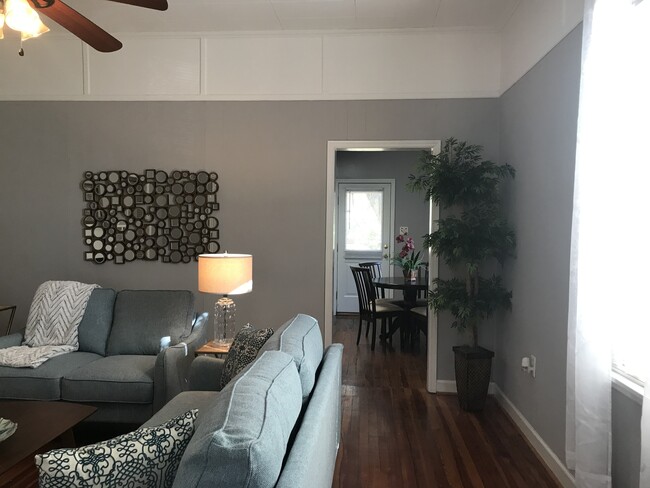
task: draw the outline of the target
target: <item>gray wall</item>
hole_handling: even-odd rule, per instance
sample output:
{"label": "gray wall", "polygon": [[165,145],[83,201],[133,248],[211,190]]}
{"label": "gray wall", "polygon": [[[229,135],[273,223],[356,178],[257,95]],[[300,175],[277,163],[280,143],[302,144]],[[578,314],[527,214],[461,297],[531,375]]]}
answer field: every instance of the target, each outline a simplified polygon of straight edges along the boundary
{"label": "gray wall", "polygon": [[[323,319],[325,231],[326,154],[328,140],[443,139],[452,135],[485,145],[488,158],[498,156],[498,99],[452,100],[348,101],[300,102],[0,102],[1,129],[0,136],[0,301],[19,305],[16,324],[25,319],[33,293],[40,282],[50,279],[73,279],[116,288],[181,288],[197,291],[196,263],[175,265],[152,262],[95,265],[84,261],[80,219],[83,205],[79,184],[84,170],[126,169],[139,172],[149,168],[198,170],[207,169],[219,172],[220,229],[222,249],[254,255],[254,291],[237,298],[239,322],[250,321],[259,326],[276,326],[298,311]],[[457,340],[455,332],[441,326],[441,352]],[[448,369],[440,368],[440,378],[452,379],[450,358]],[[214,298],[198,299],[205,309],[211,309]]]}
{"label": "gray wall", "polygon": [[[581,48],[581,28],[577,28],[501,97],[501,159],[515,166],[517,173],[506,194],[510,221],[514,226],[518,242],[516,260],[507,264],[504,276],[513,293],[513,310],[505,315],[497,330],[496,381],[503,392],[508,396],[560,459],[564,459],[566,359],[570,242]],[[536,380],[520,371],[521,358],[531,354],[537,357]]]}
{"label": "gray wall", "polygon": [[613,488],[632,488],[639,487],[641,442],[641,421],[642,407],[640,402],[633,400],[616,389],[612,390],[612,468]]}
{"label": "gray wall", "polygon": [[[376,152],[337,151],[335,178],[340,179],[395,179],[395,227],[393,231],[393,236],[398,235],[400,226],[407,226],[409,230],[409,235],[414,238],[416,251],[422,250],[423,236],[428,233],[429,221],[429,206],[422,194],[409,191],[407,187],[409,174],[415,173],[417,168],[422,151],[398,151]],[[399,246],[395,245],[395,251],[399,250]]]}
{"label": "gray wall", "polygon": [[[570,241],[578,105],[582,31],[580,26],[572,32],[526,75],[500,98],[501,159],[515,166],[518,175],[507,191],[507,202],[518,240],[518,257],[506,267],[505,278],[513,290],[513,311],[505,316],[497,330],[496,379],[498,385],[513,402],[560,459],[564,460],[565,434],[566,361]],[[640,405],[614,389],[612,399],[612,470],[614,487],[629,488],[638,486],[640,457]],[[537,376],[534,380],[519,369],[521,358],[530,354],[537,356]]]}

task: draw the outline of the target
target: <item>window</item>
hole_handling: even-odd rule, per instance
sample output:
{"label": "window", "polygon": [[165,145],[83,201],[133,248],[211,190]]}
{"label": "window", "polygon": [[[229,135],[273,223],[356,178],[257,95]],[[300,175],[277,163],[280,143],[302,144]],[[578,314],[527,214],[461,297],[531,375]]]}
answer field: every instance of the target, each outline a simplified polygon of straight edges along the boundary
{"label": "window", "polygon": [[640,385],[643,385],[647,379],[646,375],[648,359],[648,338],[646,333],[639,334],[639,329],[635,330],[634,325],[642,325],[639,321],[638,323],[620,327],[614,340],[613,349],[613,360],[612,365],[615,372]]}
{"label": "window", "polygon": [[382,217],[383,195],[383,191],[347,191],[345,251],[381,251],[382,247]]}
{"label": "window", "polygon": [[[650,1],[622,2],[613,1],[596,3],[602,10],[600,19],[606,19],[608,32],[597,39],[600,55],[587,60],[595,67],[612,75],[599,76],[600,93],[612,95],[612,100],[594,107],[594,116],[600,117],[602,130],[613,143],[612,147],[625,147],[612,158],[609,166],[602,167],[602,184],[598,189],[611,206],[611,214],[601,213],[603,234],[613,230],[618,238],[602,237],[606,241],[617,245],[611,249],[611,257],[618,256],[607,270],[603,269],[602,286],[613,291],[605,296],[612,301],[604,307],[610,310],[607,319],[611,325],[613,370],[640,385],[644,385],[650,370],[648,347],[650,336],[650,326],[645,307],[648,297],[650,268],[647,257],[650,233],[646,217],[649,203],[647,183],[650,179],[650,167],[645,149],[639,150],[638,142],[647,138],[648,129],[647,113],[650,105],[648,64],[639,61],[646,58],[650,44],[648,25],[650,17]],[[625,201],[625,211],[615,203]],[[621,121],[621,126],[608,130],[616,125],[615,121]],[[625,7],[624,3],[634,3],[635,7]]]}

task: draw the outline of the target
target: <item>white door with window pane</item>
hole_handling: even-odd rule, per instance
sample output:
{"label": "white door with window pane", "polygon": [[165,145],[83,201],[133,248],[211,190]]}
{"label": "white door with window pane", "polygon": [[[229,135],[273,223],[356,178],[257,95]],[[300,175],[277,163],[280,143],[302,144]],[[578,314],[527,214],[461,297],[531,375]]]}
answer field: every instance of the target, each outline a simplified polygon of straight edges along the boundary
{"label": "white door with window pane", "polygon": [[389,258],[392,245],[393,182],[373,183],[369,182],[353,183],[340,180],[337,184],[336,267],[337,265],[336,296],[336,312],[358,312],[358,301],[355,283],[350,268],[362,262],[382,262],[382,275],[389,274]]}

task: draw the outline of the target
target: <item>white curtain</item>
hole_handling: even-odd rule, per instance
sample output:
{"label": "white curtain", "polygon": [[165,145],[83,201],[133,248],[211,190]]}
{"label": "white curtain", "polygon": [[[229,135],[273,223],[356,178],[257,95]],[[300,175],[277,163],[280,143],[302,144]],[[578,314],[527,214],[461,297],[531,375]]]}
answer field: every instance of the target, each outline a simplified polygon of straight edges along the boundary
{"label": "white curtain", "polygon": [[[582,72],[576,162],[571,258],[567,374],[567,466],[575,471],[577,487],[606,488],[611,487],[611,374],[612,346],[621,330],[621,324],[635,324],[639,334],[638,341],[644,340],[642,332],[649,328],[647,304],[650,299],[650,242],[648,238],[650,225],[650,96],[650,36],[649,0],[586,0],[583,39]],[[650,420],[644,415],[644,427],[650,435]],[[650,458],[645,456],[648,467],[645,471],[650,471]],[[650,487],[650,482],[642,482],[641,487]]]}

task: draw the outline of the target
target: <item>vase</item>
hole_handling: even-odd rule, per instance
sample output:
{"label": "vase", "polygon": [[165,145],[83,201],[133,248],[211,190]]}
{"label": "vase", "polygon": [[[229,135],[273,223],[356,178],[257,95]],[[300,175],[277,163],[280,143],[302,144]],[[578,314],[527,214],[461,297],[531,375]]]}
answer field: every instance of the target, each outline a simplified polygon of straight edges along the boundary
{"label": "vase", "polygon": [[417,279],[418,274],[417,270],[411,270],[403,269],[403,275],[405,280],[408,281],[416,281]]}

